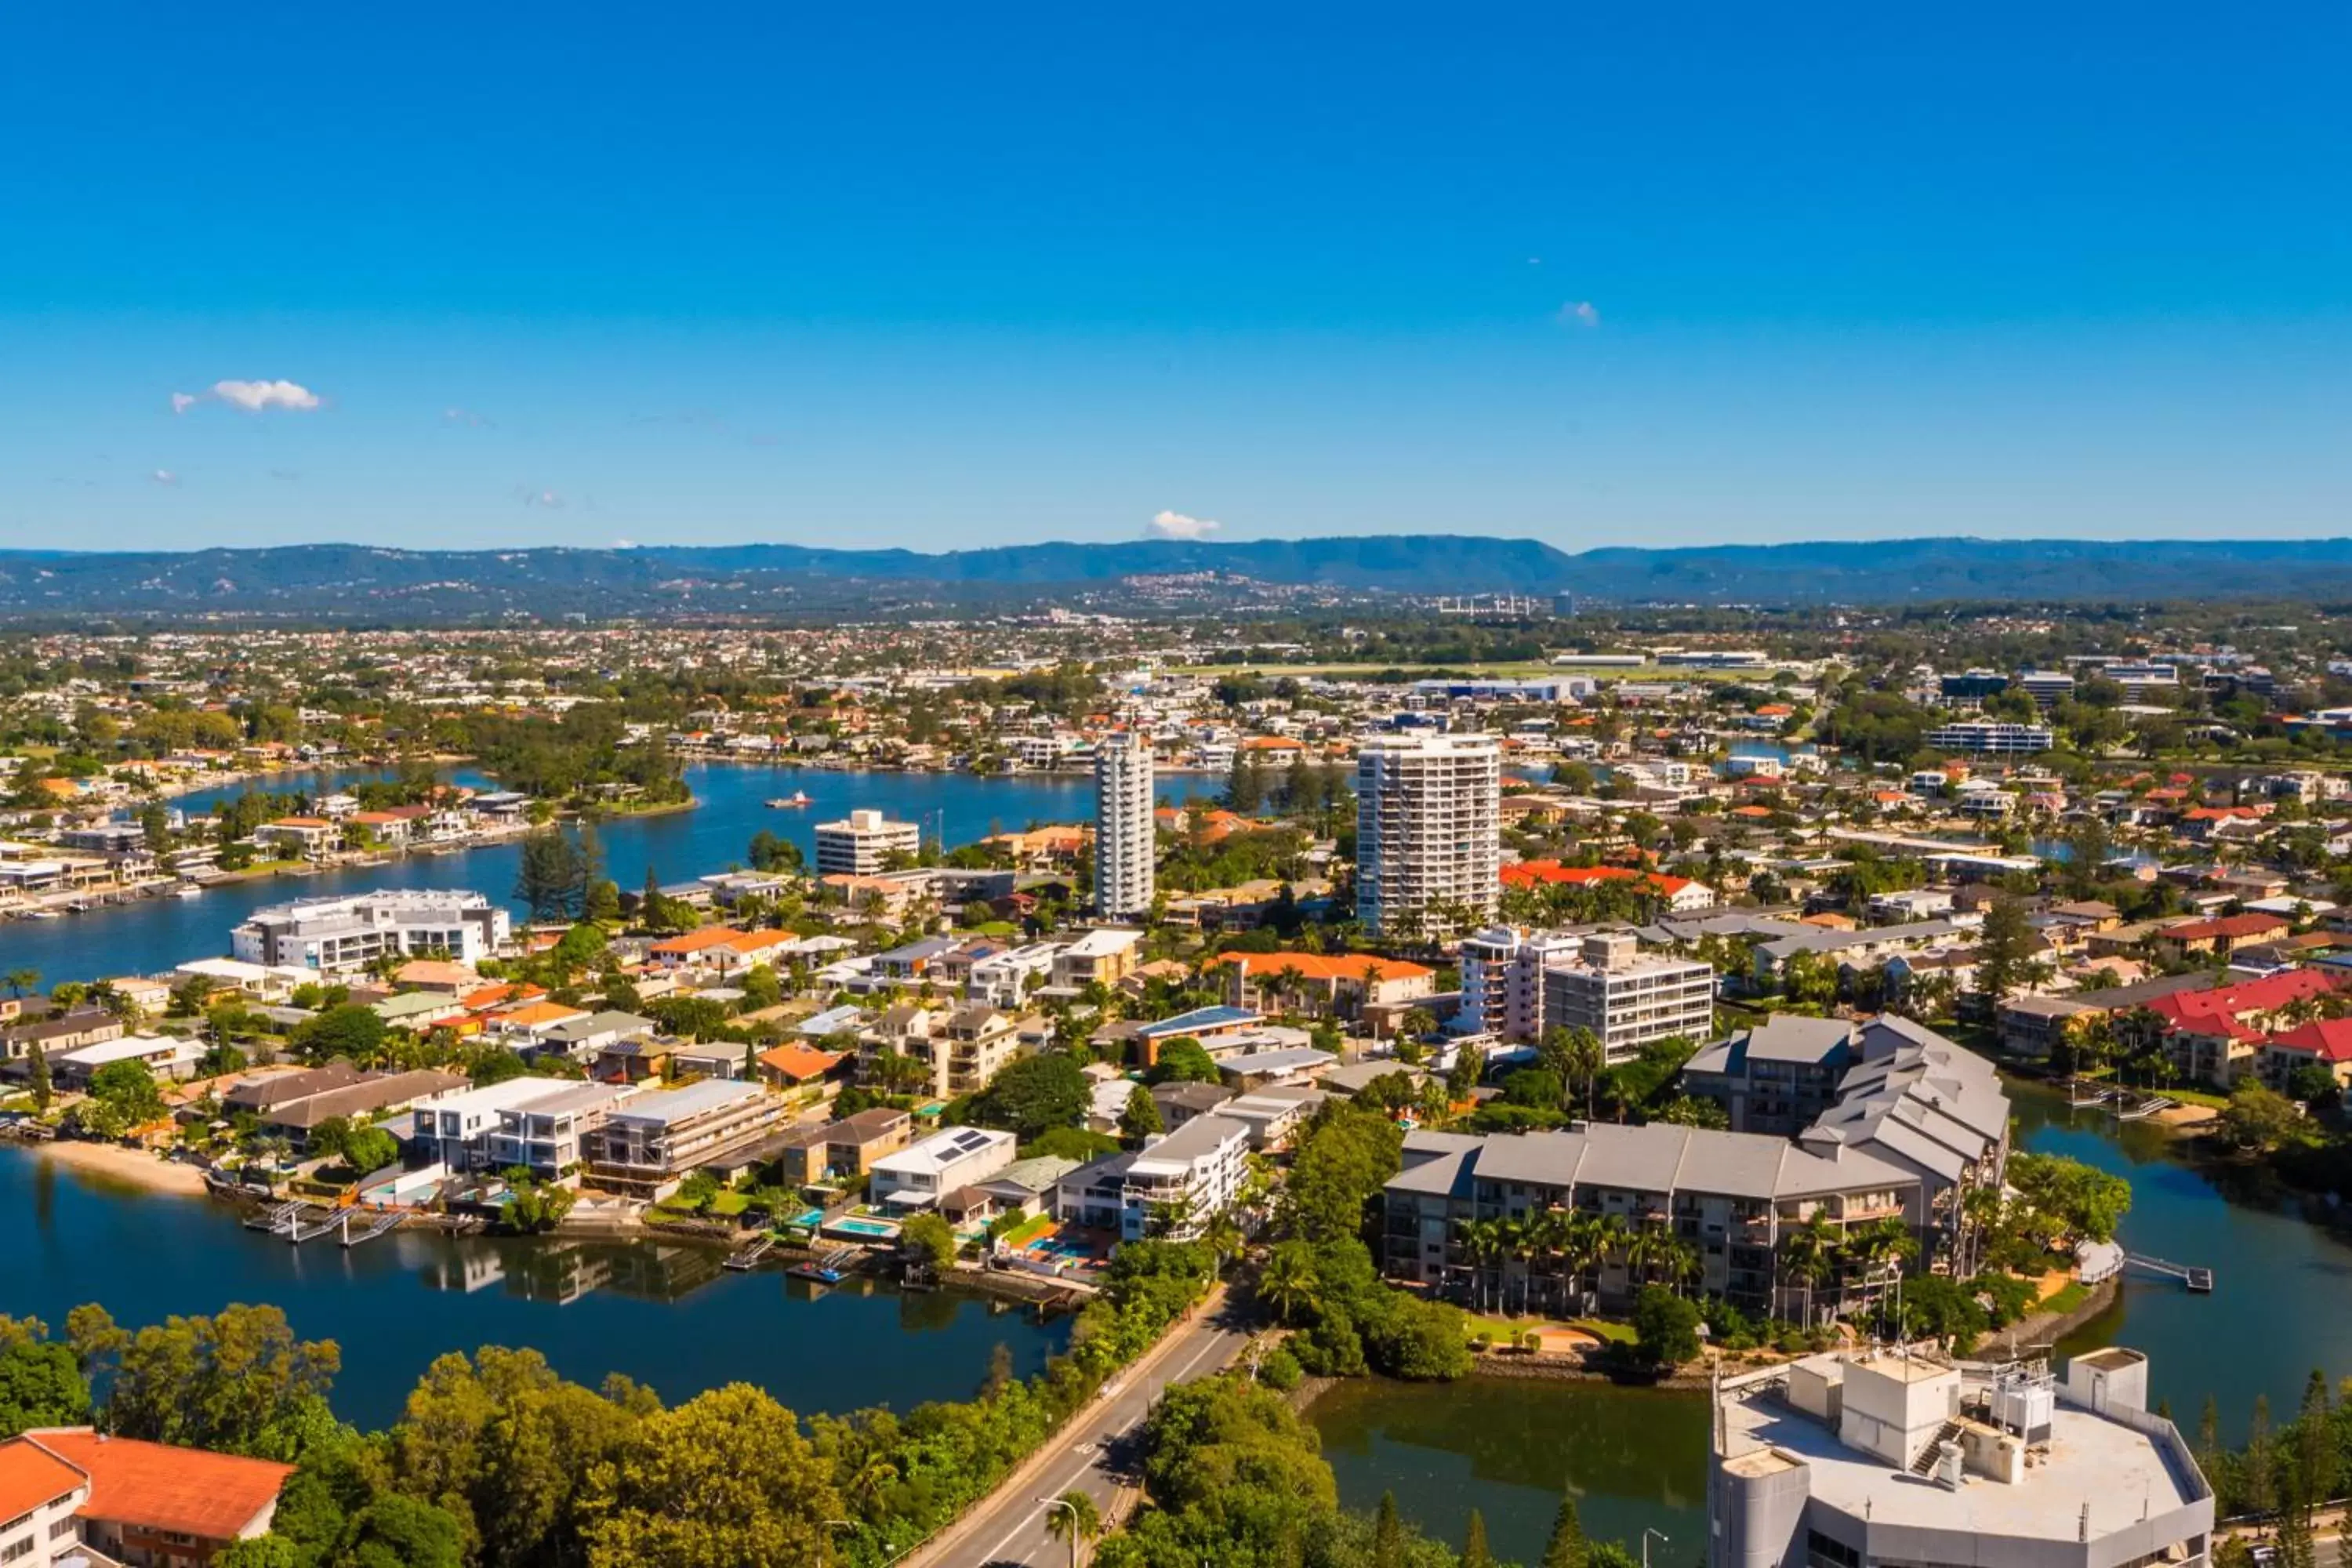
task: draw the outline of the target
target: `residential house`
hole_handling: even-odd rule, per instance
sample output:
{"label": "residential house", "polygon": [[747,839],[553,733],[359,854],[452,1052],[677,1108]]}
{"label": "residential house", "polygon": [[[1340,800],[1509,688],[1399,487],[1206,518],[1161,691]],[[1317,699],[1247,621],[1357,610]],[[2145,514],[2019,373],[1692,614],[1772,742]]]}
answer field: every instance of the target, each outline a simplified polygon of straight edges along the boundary
{"label": "residential house", "polygon": [[232,1545],[268,1533],[293,1465],[97,1433],[90,1427],[35,1427],[0,1445],[0,1560],[16,1568],[67,1568],[95,1563],[95,1554],[139,1568],[199,1568]]}
{"label": "residential house", "polygon": [[489,1169],[502,1171],[518,1167],[529,1170],[535,1180],[576,1184],[584,1165],[587,1139],[632,1091],[625,1087],[606,1083],[558,1083],[554,1092],[501,1109],[490,1141]]}
{"label": "residential house", "polygon": [[1013,1164],[1017,1139],[1008,1131],[951,1126],[894,1153],[886,1154],[870,1164],[870,1201],[903,1210],[930,1209],[955,1189],[984,1181]]}
{"label": "residential house", "polygon": [[1080,990],[1091,983],[1113,989],[1140,960],[1143,932],[1125,928],[1097,928],[1062,948],[1052,959],[1051,980],[1055,986]]}
{"label": "residential house", "polygon": [[672,1194],[692,1169],[767,1135],[788,1113],[786,1102],[751,1083],[710,1079],[677,1089],[646,1092],[613,1108],[604,1123],[584,1140],[589,1182],[599,1188],[655,1202]]}

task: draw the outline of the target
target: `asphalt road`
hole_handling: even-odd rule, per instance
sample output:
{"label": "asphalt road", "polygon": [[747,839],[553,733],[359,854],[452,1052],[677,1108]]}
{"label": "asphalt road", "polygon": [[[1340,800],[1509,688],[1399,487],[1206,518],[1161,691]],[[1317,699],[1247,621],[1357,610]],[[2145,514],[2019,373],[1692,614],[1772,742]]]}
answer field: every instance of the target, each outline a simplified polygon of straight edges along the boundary
{"label": "asphalt road", "polygon": [[1121,1483],[1132,1481],[1133,1450],[1142,1421],[1165,1387],[1216,1373],[1236,1361],[1251,1338],[1236,1302],[1229,1295],[1213,1312],[1181,1330],[1160,1355],[1141,1371],[1130,1368],[1113,1380],[1112,1390],[1073,1421],[1043,1464],[1020,1484],[1007,1486],[959,1526],[949,1542],[922,1557],[922,1568],[1062,1568],[1068,1561],[1068,1546],[1048,1534],[1046,1501],[1076,1489],[1088,1493],[1105,1513]]}

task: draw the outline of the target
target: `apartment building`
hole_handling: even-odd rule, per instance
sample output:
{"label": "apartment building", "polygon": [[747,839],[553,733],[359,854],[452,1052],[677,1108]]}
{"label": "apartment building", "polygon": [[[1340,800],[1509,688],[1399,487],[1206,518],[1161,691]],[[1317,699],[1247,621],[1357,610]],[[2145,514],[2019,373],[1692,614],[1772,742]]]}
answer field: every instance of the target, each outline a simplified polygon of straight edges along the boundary
{"label": "apartment building", "polygon": [[2024,754],[2050,751],[2054,745],[2054,733],[2048,726],[1979,721],[1948,722],[1926,732],[1922,743],[1937,751],[1990,754]]}
{"label": "apartment building", "polygon": [[497,1172],[521,1167],[541,1182],[576,1183],[585,1162],[587,1139],[614,1109],[636,1091],[626,1086],[604,1083],[565,1083],[549,1095],[501,1109],[488,1141],[488,1168]]}
{"label": "apartment building", "polygon": [[1660,1230],[1691,1246],[1700,1264],[1692,1289],[1800,1321],[1816,1305],[1776,1267],[1780,1240],[1819,1216],[1843,1228],[1904,1215],[1919,1184],[1916,1175],[1855,1149],[1820,1155],[1777,1138],[1654,1123],[1640,1127],[1593,1122],[1568,1131],[1481,1136],[1418,1132],[1407,1135],[1403,1169],[1384,1185],[1383,1268],[1393,1279],[1486,1298],[1556,1300],[1572,1311],[1586,1296],[1620,1307],[1637,1295],[1644,1276],[1624,1245],[1614,1246],[1574,1269],[1565,1257],[1500,1258],[1465,1244],[1464,1224],[1496,1219],[1524,1220],[1557,1210],[1611,1224],[1620,1237]]}
{"label": "apartment building", "polygon": [[1420,733],[1371,736],[1359,749],[1357,782],[1359,810],[1357,879],[1358,914],[1369,932],[1390,937],[1459,921],[1473,928],[1495,913],[1499,895],[1500,748],[1491,735]]}
{"label": "apartment building", "polygon": [[94,1568],[100,1563],[127,1563],[156,1568],[197,1568],[237,1542],[268,1533],[282,1490],[294,1470],[293,1465],[101,1434],[88,1426],[33,1428],[0,1444],[0,1558],[10,1568]]}
{"label": "apartment building", "polygon": [[510,936],[510,916],[504,906],[478,892],[461,890],[381,889],[348,896],[303,899],[258,910],[232,931],[233,957],[246,963],[331,973],[361,970],[378,958],[437,955],[471,965],[494,955]]}
{"label": "apartment building", "polygon": [[922,847],[919,824],[890,820],[880,810],[857,808],[845,818],[814,826],[815,868],[819,875],[873,876],[886,869],[893,855],[917,856]]}
{"label": "apartment building", "polygon": [[[494,1163],[493,1141],[504,1111],[545,1100],[575,1087],[562,1080],[527,1077],[434,1096],[417,1103],[412,1110],[411,1148],[456,1173],[505,1168]],[[611,1086],[593,1086],[609,1093]]]}
{"label": "apartment building", "polygon": [[1055,953],[1051,969],[1052,983],[1056,986],[1082,987],[1092,983],[1113,987],[1139,963],[1144,934],[1139,930],[1120,928],[1097,928],[1084,934]]}
{"label": "apartment building", "polygon": [[1575,959],[1554,955],[1541,968],[1541,1033],[1555,1028],[1587,1029],[1600,1038],[1610,1065],[1633,1059],[1643,1046],[1669,1037],[1703,1038],[1712,1034],[1716,978],[1712,966],[1703,962],[1641,952],[1633,932],[1620,930],[1584,936]]}
{"label": "apartment building", "polygon": [[1096,822],[1094,893],[1097,912],[1103,918],[1114,920],[1136,917],[1150,910],[1155,892],[1154,754],[1149,736],[1123,731],[1105,738],[1095,751]]}
{"label": "apartment building", "polygon": [[1827,1353],[1717,1382],[1707,1479],[1710,1567],[2012,1563],[2042,1568],[2125,1568],[2144,1564],[2202,1564],[2210,1561],[2215,1500],[2191,1447],[2169,1420],[2148,1410],[2147,1357],[2124,1346],[2074,1356],[2059,1381],[2045,1362],[1963,1364],[1921,1346],[1898,1346]]}
{"label": "apartment building", "polygon": [[1021,1038],[1020,1021],[1015,1016],[984,1005],[963,1007],[949,1015],[942,1027],[930,1037],[934,1071],[934,1093],[941,1098],[950,1099],[979,1092],[1017,1055]]}
{"label": "apartment building", "polygon": [[1570,934],[1510,927],[1489,927],[1465,938],[1457,948],[1463,995],[1453,1026],[1457,1033],[1486,1033],[1511,1041],[1531,1041],[1542,1034],[1543,999],[1540,973],[1551,958],[1570,958],[1580,952],[1580,939]]}
{"label": "apartment building", "polygon": [[1150,1141],[1126,1165],[1121,1189],[1119,1234],[1129,1241],[1155,1236],[1181,1241],[1197,1238],[1209,1222],[1232,1205],[1246,1178],[1252,1131],[1247,1122],[1214,1113],[1192,1119],[1178,1131]]}
{"label": "apartment building", "polygon": [[1684,1066],[1682,1082],[1685,1092],[1717,1101],[1726,1110],[1731,1131],[1793,1138],[1836,1103],[1840,1080],[1861,1056],[1856,1026],[1850,1020],[1774,1014],[1754,1027],[1702,1048]]}
{"label": "apartment building", "polygon": [[869,1197],[873,1202],[908,1211],[934,1208],[941,1198],[960,1188],[987,1180],[1013,1163],[1017,1141],[1011,1131],[967,1127],[949,1127],[907,1148],[875,1160],[870,1166]]}
{"label": "apartment building", "polygon": [[1223,976],[1228,999],[1234,1006],[1272,1013],[1296,1009],[1342,1018],[1359,1017],[1366,1007],[1398,1006],[1432,996],[1434,990],[1435,972],[1423,964],[1361,954],[1328,954],[1280,951],[1270,952],[1227,952],[1213,962]]}
{"label": "apartment building", "polygon": [[656,1201],[671,1194],[690,1170],[747,1146],[772,1130],[788,1114],[789,1105],[754,1083],[714,1079],[639,1095],[613,1110],[583,1140],[590,1184],[628,1196]]}

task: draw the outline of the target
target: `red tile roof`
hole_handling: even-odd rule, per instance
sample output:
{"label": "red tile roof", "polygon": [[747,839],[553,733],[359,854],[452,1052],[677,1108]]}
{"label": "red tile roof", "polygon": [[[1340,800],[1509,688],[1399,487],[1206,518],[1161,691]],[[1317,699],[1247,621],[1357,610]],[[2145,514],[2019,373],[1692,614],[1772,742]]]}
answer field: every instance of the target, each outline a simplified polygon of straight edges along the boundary
{"label": "red tile roof", "polygon": [[1624,881],[1645,876],[1655,889],[1670,896],[1691,885],[1690,879],[1660,873],[1643,873],[1617,867],[1567,867],[1551,860],[1533,860],[1503,865],[1499,876],[1504,886],[1528,887],[1543,884],[1589,886],[1604,881]]}
{"label": "red tile roof", "polygon": [[2270,1043],[2282,1047],[2310,1052],[2320,1061],[2330,1063],[2352,1060],[2352,1018],[2332,1018],[2314,1021],[2271,1037]]}
{"label": "red tile roof", "polygon": [[17,1437],[0,1444],[0,1524],[62,1498],[85,1483],[82,1472],[27,1439]]}
{"label": "red tile roof", "polygon": [[2192,1033],[2250,1039],[2259,1036],[2244,1020],[2275,1011],[2292,1002],[2330,992],[2343,983],[2342,977],[2314,968],[2293,970],[2233,985],[2175,993],[2154,999],[2147,1005],[2172,1026]]}
{"label": "red tile roof", "polygon": [[2292,922],[2282,916],[2256,912],[2218,918],[2168,927],[2158,933],[2160,939],[2172,941],[2241,940],[2291,929]]}
{"label": "red tile roof", "polygon": [[272,1506],[295,1467],[269,1461],[118,1437],[103,1437],[87,1427],[37,1430],[27,1434],[37,1445],[89,1475],[92,1489],[80,1515],[220,1541],[236,1539]]}
{"label": "red tile roof", "polygon": [[762,1053],[756,1058],[760,1065],[797,1082],[803,1082],[824,1076],[843,1059],[846,1053],[825,1051],[797,1044],[776,1047]]}
{"label": "red tile roof", "polygon": [[1302,979],[1322,981],[1362,978],[1370,968],[1382,981],[1431,976],[1434,972],[1421,964],[1362,954],[1318,954],[1297,952],[1230,952],[1212,960],[1213,966],[1236,963],[1246,975],[1275,976],[1286,968],[1297,970]]}

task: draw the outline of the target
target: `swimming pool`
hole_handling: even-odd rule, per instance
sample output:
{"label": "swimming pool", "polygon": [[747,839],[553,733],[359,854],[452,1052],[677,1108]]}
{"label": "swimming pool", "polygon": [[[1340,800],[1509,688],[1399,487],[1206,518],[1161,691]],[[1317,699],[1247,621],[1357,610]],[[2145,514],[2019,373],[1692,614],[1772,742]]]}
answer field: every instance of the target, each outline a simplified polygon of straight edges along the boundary
{"label": "swimming pool", "polygon": [[824,1210],[817,1208],[811,1208],[787,1223],[792,1227],[814,1228],[822,1223],[824,1216]]}
{"label": "swimming pool", "polygon": [[824,1227],[827,1231],[877,1239],[889,1239],[898,1237],[899,1226],[891,1222],[852,1216],[833,1221]]}

